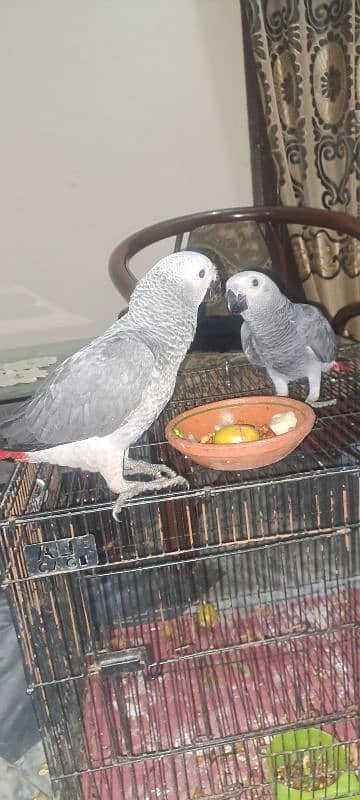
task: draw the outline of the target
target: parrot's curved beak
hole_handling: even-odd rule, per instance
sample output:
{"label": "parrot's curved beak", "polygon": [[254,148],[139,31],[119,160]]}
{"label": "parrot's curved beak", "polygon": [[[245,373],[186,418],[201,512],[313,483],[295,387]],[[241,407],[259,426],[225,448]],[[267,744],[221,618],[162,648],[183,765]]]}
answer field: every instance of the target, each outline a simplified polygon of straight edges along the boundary
{"label": "parrot's curved beak", "polygon": [[221,281],[217,273],[216,276],[212,281],[207,290],[204,300],[206,302],[212,302],[216,300],[220,297],[222,292],[222,288]]}
{"label": "parrot's curved beak", "polygon": [[228,308],[230,313],[236,314],[240,314],[247,310],[248,306],[247,299],[245,295],[241,293],[236,294],[232,289],[228,289],[226,293],[226,300]]}

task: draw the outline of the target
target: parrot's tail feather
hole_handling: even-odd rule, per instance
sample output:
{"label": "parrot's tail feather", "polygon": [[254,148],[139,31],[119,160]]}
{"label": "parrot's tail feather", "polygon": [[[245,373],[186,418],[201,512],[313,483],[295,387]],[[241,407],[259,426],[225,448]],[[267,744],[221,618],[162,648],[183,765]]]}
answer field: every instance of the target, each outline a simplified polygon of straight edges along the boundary
{"label": "parrot's tail feather", "polygon": [[336,372],[339,373],[348,373],[352,372],[352,369],[350,365],[343,361],[338,361],[334,360],[330,365],[330,371]]}
{"label": "parrot's tail feather", "polygon": [[7,450],[0,449],[0,461],[3,460],[10,459],[16,461],[27,461],[28,459],[27,453],[21,451],[17,451]]}

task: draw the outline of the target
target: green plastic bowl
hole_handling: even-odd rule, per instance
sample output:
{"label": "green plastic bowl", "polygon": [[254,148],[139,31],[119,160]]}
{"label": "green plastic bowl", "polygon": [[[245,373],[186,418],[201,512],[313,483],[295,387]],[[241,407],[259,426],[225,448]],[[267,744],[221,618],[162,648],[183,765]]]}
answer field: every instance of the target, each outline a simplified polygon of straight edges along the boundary
{"label": "green plastic bowl", "polygon": [[[280,734],[272,739],[267,758],[267,766],[272,786],[273,797],[279,800],[321,800],[321,798],[336,798],[343,795],[351,795],[352,800],[360,800],[360,783],[355,772],[348,769],[345,747],[337,742],[331,735],[317,728],[306,728]],[[277,780],[277,769],[287,763],[291,764],[298,759],[303,759],[307,751],[314,752],[313,748],[322,748],[322,752],[326,754],[328,768],[336,771],[338,775],[334,783],[318,790],[301,790],[290,788],[286,782],[282,783]]]}

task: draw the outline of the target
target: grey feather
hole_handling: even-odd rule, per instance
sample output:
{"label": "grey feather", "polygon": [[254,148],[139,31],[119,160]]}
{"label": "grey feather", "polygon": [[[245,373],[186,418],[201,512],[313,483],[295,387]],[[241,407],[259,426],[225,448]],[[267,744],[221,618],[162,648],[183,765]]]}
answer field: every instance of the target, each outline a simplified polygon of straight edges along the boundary
{"label": "grey feather", "polygon": [[102,437],[111,433],[124,423],[130,411],[139,404],[149,384],[156,355],[142,339],[141,334],[120,329],[117,324],[106,333],[66,360],[46,379],[33,399],[20,410],[16,417],[0,426],[0,436],[6,439],[9,447],[21,446],[25,449],[42,448],[97,436]]}
{"label": "grey feather", "polygon": [[184,479],[165,465],[127,461],[127,468],[147,478],[142,481],[126,480],[124,473],[125,455],[132,444],[151,426],[171,397],[179,367],[194,337],[199,306],[209,291],[217,286],[218,278],[214,264],[203,254],[187,251],[174,253],[158,262],[139,282],[130,299],[128,312],[104,334],[60,365],[40,387],[33,399],[22,407],[13,419],[0,426],[0,436],[5,442],[0,458],[7,457],[8,449],[25,451],[26,460],[46,462],[72,468],[100,472],[110,489],[118,495],[113,512],[116,517],[125,502],[143,491],[161,491],[182,484]]}
{"label": "grey feather", "polygon": [[256,339],[251,330],[248,324],[244,321],[241,327],[241,342],[243,351],[246,356],[252,365],[257,366],[263,366],[264,362],[264,358],[259,351],[256,344]]}
{"label": "grey feather", "polygon": [[325,363],[329,363],[334,360],[336,353],[336,337],[329,323],[321,312],[317,307],[305,304],[299,303],[293,305],[294,320],[296,327],[297,335],[310,347],[321,362]]}
{"label": "grey feather", "polygon": [[243,318],[241,333],[242,344],[244,352],[252,364],[264,367],[275,385],[275,389],[278,394],[287,394],[289,381],[308,377],[309,383],[308,402],[317,402],[320,390],[321,372],[327,370],[336,357],[336,337],[328,321],[319,309],[314,306],[301,303],[293,303],[283,294],[269,276],[263,273],[245,270],[231,277],[227,282],[227,294],[229,309],[241,314]]}

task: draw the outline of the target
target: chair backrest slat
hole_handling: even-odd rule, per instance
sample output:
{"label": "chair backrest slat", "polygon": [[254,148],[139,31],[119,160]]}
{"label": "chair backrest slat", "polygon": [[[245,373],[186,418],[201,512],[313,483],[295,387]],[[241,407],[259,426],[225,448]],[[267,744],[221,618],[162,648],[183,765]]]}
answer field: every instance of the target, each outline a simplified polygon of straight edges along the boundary
{"label": "chair backrest slat", "polygon": [[266,232],[265,237],[274,271],[280,278],[285,288],[289,288],[290,275],[284,250],[280,240],[278,231],[271,221],[267,221],[265,224],[265,230]]}
{"label": "chair backrest slat", "polygon": [[[252,221],[265,224],[267,244],[274,268],[286,289],[290,289],[295,276],[279,234],[278,225],[287,224],[333,230],[360,240],[360,220],[348,214],[312,208],[275,206],[267,207],[242,207],[202,212],[166,220],[147,227],[133,234],[118,245],[110,257],[109,270],[113,282],[123,297],[128,301],[137,281],[130,268],[131,258],[146,247],[167,238],[175,237],[175,251],[181,249],[184,234],[194,230],[199,227],[211,224],[245,221]],[[342,326],[350,317],[346,315],[345,309],[340,310],[345,313],[339,318]]]}

